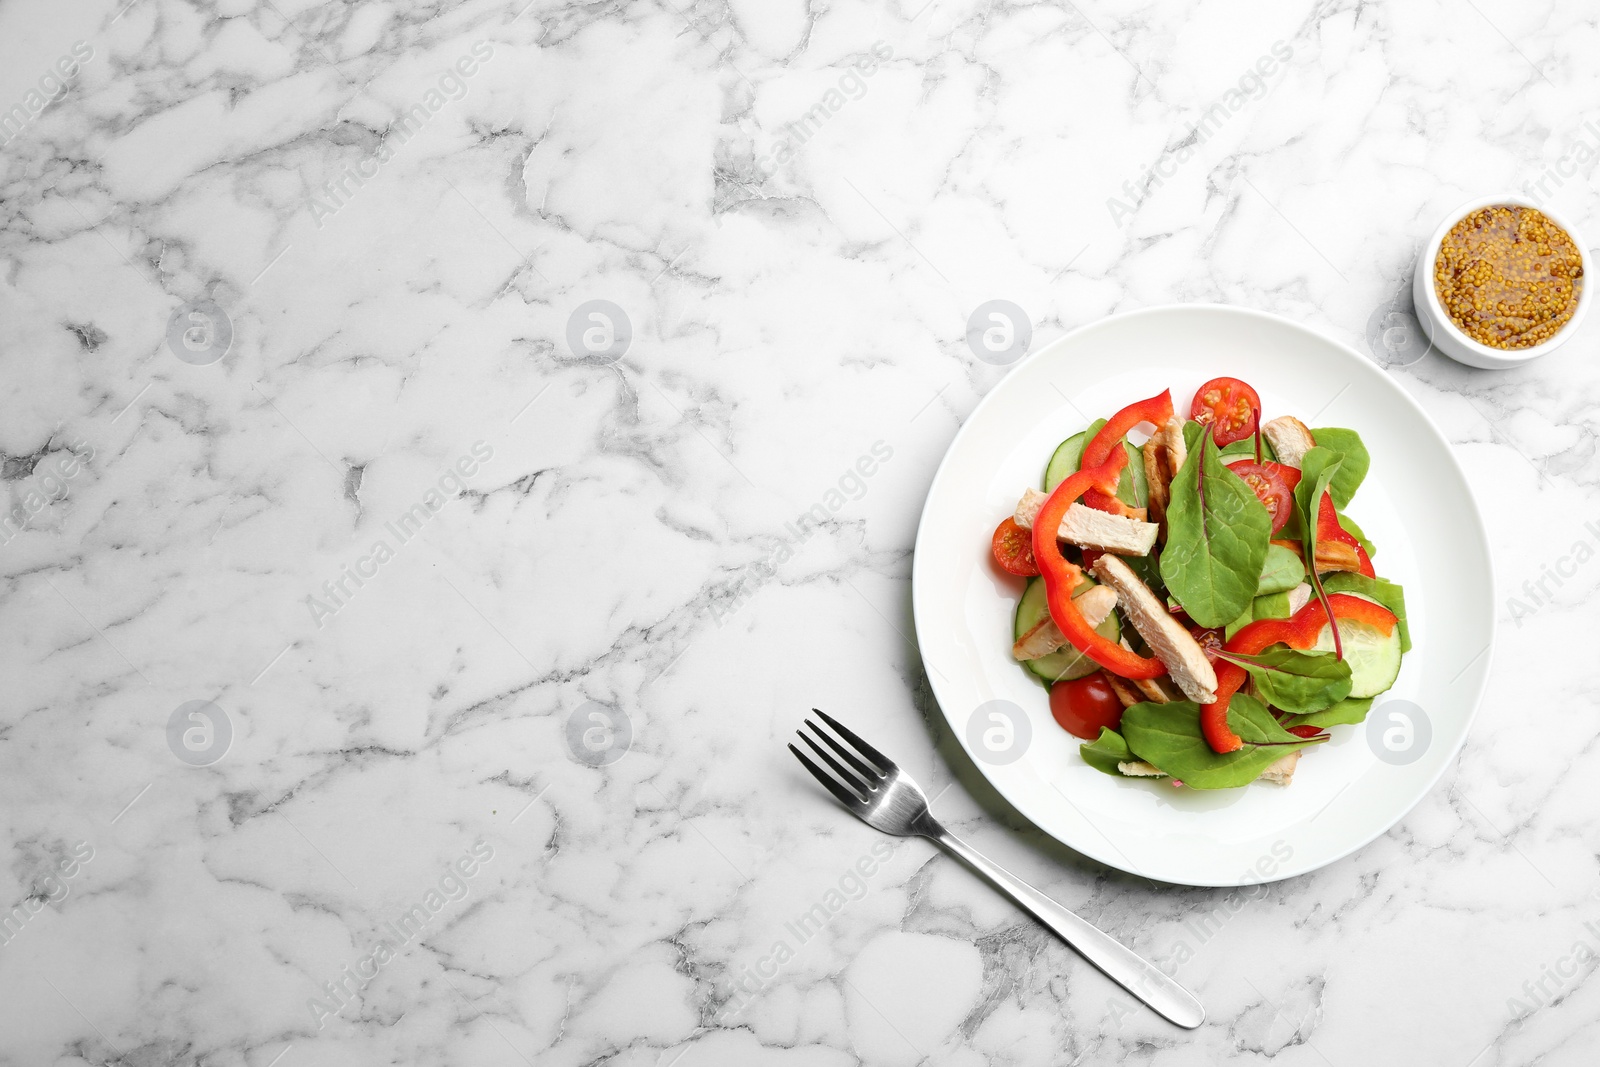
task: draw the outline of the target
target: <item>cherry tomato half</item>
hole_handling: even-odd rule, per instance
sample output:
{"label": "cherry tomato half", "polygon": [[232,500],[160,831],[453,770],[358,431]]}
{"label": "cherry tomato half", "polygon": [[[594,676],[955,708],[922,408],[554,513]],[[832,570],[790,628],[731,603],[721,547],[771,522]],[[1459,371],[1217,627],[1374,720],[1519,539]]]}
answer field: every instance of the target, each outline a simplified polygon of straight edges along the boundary
{"label": "cherry tomato half", "polygon": [[1233,377],[1220,377],[1208,381],[1198,389],[1191,404],[1190,418],[1210,427],[1214,441],[1220,447],[1245,438],[1255,432],[1260,412],[1260,401],[1255,389]]}
{"label": "cherry tomato half", "polygon": [[999,566],[1011,574],[1027,577],[1038,576],[1040,571],[1033,555],[1031,531],[1018,525],[1013,518],[1007,517],[997,527],[992,538],[992,549],[994,557]]}
{"label": "cherry tomato half", "polygon": [[1293,494],[1282,476],[1272,469],[1276,464],[1258,464],[1248,459],[1228,464],[1229,469],[1248,485],[1267,509],[1272,521],[1271,532],[1276,533],[1286,525],[1293,509]]}
{"label": "cherry tomato half", "polygon": [[1050,689],[1050,704],[1053,717],[1062,728],[1077,737],[1087,740],[1097,739],[1102,727],[1118,729],[1124,709],[1103,672],[1097,671],[1082,678],[1054,683]]}

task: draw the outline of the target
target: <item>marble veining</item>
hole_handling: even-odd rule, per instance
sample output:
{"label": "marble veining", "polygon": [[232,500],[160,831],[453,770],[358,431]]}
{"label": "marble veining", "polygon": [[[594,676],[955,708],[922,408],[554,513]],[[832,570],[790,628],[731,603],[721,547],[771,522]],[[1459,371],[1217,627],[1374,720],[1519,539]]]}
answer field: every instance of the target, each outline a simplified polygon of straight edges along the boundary
{"label": "marble veining", "polygon": [[[0,1],[0,479],[3,483],[0,803],[0,1064],[701,1064],[1588,1064],[1600,1029],[1596,685],[1591,677],[1600,535],[1598,323],[1546,360],[1514,372],[1473,372],[1407,342],[1408,282],[1417,246],[1454,204],[1500,189],[1525,189],[1597,234],[1600,16],[1578,0],[975,3],[970,0],[358,3],[293,0]],[[1183,890],[1108,871],[1039,836],[985,786],[934,708],[910,630],[910,551],[927,482],[961,420],[1006,371],[967,345],[968,316],[991,299],[1023,308],[1034,348],[1102,315],[1173,301],[1217,301],[1282,313],[1372,354],[1441,424],[1475,484],[1492,537],[1502,629],[1484,710],[1457,766],[1404,821],[1358,854],[1317,873],[1253,890]],[[1165,1025],[926,842],[888,842],[846,817],[793,764],[781,742],[810,705],[846,712],[919,778],[956,830],[1198,989],[1212,1018],[1193,1035]]]}

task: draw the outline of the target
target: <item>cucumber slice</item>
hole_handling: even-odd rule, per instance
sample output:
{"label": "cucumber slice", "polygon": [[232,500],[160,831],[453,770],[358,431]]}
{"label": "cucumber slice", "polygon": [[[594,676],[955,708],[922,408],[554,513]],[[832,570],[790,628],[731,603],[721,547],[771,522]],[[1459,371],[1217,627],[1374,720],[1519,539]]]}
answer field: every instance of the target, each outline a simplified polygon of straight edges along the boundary
{"label": "cucumber slice", "polygon": [[[1351,620],[1341,620],[1339,627],[1344,656],[1350,667],[1352,675],[1352,687],[1349,697],[1357,699],[1378,696],[1394,684],[1400,670],[1402,654],[1398,627],[1386,635],[1377,628]],[[1331,627],[1324,626],[1314,650],[1331,651],[1334,647]]]}
{"label": "cucumber slice", "polygon": [[1083,451],[1089,439],[1089,434],[1085,431],[1073,435],[1065,440],[1057,447],[1048,464],[1044,475],[1043,488],[1046,493],[1050,492],[1071,474],[1078,471]]}
{"label": "cucumber slice", "polygon": [[1403,587],[1381,578],[1374,579],[1347,572],[1339,572],[1327,575],[1322,581],[1326,592],[1346,592],[1379,603],[1397,616],[1402,653],[1409,651],[1412,646],[1405,604]]}
{"label": "cucumber slice", "polygon": [[[1043,482],[1044,492],[1051,492],[1067,477],[1080,469],[1082,454],[1088,442],[1105,424],[1105,420],[1096,420],[1087,430],[1069,437],[1058,446],[1047,465]],[[1117,496],[1126,504],[1135,507],[1147,507],[1148,488],[1143,466],[1142,452],[1124,439],[1124,446],[1128,455],[1128,462],[1121,475]]]}
{"label": "cucumber slice", "polygon": [[[1068,643],[1049,655],[1032,660],[1023,661],[1023,666],[1047,683],[1084,677],[1099,669],[1099,665]],[[1014,625],[1014,640],[1019,639],[1048,615],[1045,585],[1042,578],[1032,578],[1026,588],[1017,608]],[[1096,629],[1099,634],[1114,641],[1120,638],[1120,622],[1114,610]],[[1079,596],[1097,584],[1094,580],[1086,576],[1074,592],[1074,597]]]}

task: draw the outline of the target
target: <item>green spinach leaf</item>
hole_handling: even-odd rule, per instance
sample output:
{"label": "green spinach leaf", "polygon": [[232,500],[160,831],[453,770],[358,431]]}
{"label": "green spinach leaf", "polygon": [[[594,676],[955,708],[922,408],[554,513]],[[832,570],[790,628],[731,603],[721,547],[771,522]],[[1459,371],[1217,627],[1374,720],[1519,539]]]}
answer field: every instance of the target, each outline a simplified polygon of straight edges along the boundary
{"label": "green spinach leaf", "polygon": [[1316,446],[1327,448],[1340,456],[1340,466],[1329,487],[1336,508],[1342,509],[1348,506],[1370,468],[1370,456],[1359,435],[1355,431],[1341,428],[1322,428],[1311,430]]}
{"label": "green spinach leaf", "polygon": [[1288,733],[1268,708],[1259,701],[1241,692],[1230,701],[1228,716],[1230,728],[1248,744],[1271,745],[1297,743],[1300,739]]}
{"label": "green spinach leaf", "polygon": [[1267,767],[1285,755],[1319,742],[1300,739],[1284,730],[1264,706],[1241,692],[1234,695],[1228,709],[1229,726],[1246,742],[1240,749],[1223,755],[1213,752],[1200,731],[1198,705],[1191,701],[1176,701],[1164,704],[1142,703],[1125,710],[1121,729],[1129,748],[1140,758],[1188,786],[1199,789],[1239,788],[1255,780]]}
{"label": "green spinach leaf", "polygon": [[1246,626],[1255,621],[1255,604],[1253,600],[1251,606],[1246,608],[1245,612],[1224,627],[1223,640],[1227,641],[1232,639],[1235,634]]}
{"label": "green spinach leaf", "polygon": [[1226,658],[1246,668],[1254,680],[1261,695],[1268,703],[1291,714],[1306,714],[1324,710],[1347,697],[1352,689],[1352,673],[1348,663],[1335,658],[1328,652],[1300,651],[1281,645],[1275,645],[1256,655],[1225,653]]}
{"label": "green spinach leaf", "polygon": [[1114,776],[1124,777],[1118,767],[1119,762],[1132,762],[1135,758],[1121,734],[1103,726],[1099,736],[1095,741],[1083,743],[1080,747],[1082,757],[1086,763],[1098,770]]}
{"label": "green spinach leaf", "polygon": [[1377,551],[1376,546],[1366,537],[1364,533],[1354,520],[1341,512],[1338,517],[1342,528],[1355,537],[1370,557],[1376,556]]}
{"label": "green spinach leaf", "polygon": [[[1254,460],[1256,448],[1256,440],[1255,435],[1251,435],[1224,446],[1220,449],[1220,453],[1224,456],[1232,458],[1239,457],[1247,457]],[[1277,461],[1277,455],[1269,440],[1263,438],[1261,443],[1262,447],[1262,460],[1267,461]]]}
{"label": "green spinach leaf", "polygon": [[1285,592],[1299,585],[1305,578],[1305,565],[1293,551],[1282,546],[1269,543],[1255,592],[1256,596]]}
{"label": "green spinach leaf", "polygon": [[1302,527],[1302,550],[1305,567],[1315,595],[1327,611],[1337,656],[1342,659],[1342,643],[1337,623],[1333,616],[1324,586],[1316,570],[1317,520],[1322,499],[1340,466],[1341,460],[1332,450],[1316,446],[1306,452],[1302,458],[1302,478],[1295,490],[1295,514]]}
{"label": "green spinach leaf", "polygon": [[1299,715],[1293,715],[1286,718],[1283,724],[1285,728],[1303,725],[1325,728],[1337,725],[1351,725],[1361,723],[1365,718],[1375,698],[1356,698],[1346,697],[1325,710]]}
{"label": "green spinach leaf", "polygon": [[1222,627],[1237,618],[1249,605],[1256,592],[1271,533],[1271,517],[1249,486],[1223,464],[1209,433],[1196,422],[1185,427],[1186,440],[1193,426],[1198,447],[1191,452],[1171,485],[1172,498],[1167,510],[1168,540],[1160,558],[1160,572],[1166,586],[1196,623],[1208,627]]}
{"label": "green spinach leaf", "polygon": [[1273,537],[1278,540],[1293,541],[1298,542],[1303,540],[1303,530],[1297,507],[1291,507],[1287,522]]}
{"label": "green spinach leaf", "polygon": [[1255,598],[1252,609],[1253,617],[1258,620],[1275,619],[1286,619],[1292,616],[1289,592],[1262,595]]}
{"label": "green spinach leaf", "polygon": [[1316,446],[1306,452],[1302,459],[1302,477],[1295,490],[1296,510],[1304,526],[1305,540],[1309,541],[1315,538],[1320,501],[1323,493],[1329,491],[1330,483],[1339,470],[1341,460],[1338,454],[1329,449]]}
{"label": "green spinach leaf", "polygon": [[1227,626],[1224,631],[1224,641],[1230,640],[1245,626],[1256,621],[1275,619],[1286,619],[1291,616],[1289,596],[1288,592],[1279,592],[1255,597],[1247,611]]}

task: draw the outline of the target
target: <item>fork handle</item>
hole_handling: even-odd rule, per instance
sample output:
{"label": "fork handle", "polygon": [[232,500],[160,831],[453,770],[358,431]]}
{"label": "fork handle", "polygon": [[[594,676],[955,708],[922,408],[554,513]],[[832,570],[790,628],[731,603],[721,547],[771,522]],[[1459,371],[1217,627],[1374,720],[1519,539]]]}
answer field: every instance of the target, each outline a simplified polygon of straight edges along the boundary
{"label": "fork handle", "polygon": [[1206,1017],[1203,1006],[1193,994],[1139,955],[1021,879],[986,858],[942,827],[926,835],[992,882],[1020,906],[1051,929],[1103,973],[1171,1022],[1190,1029],[1200,1026]]}

